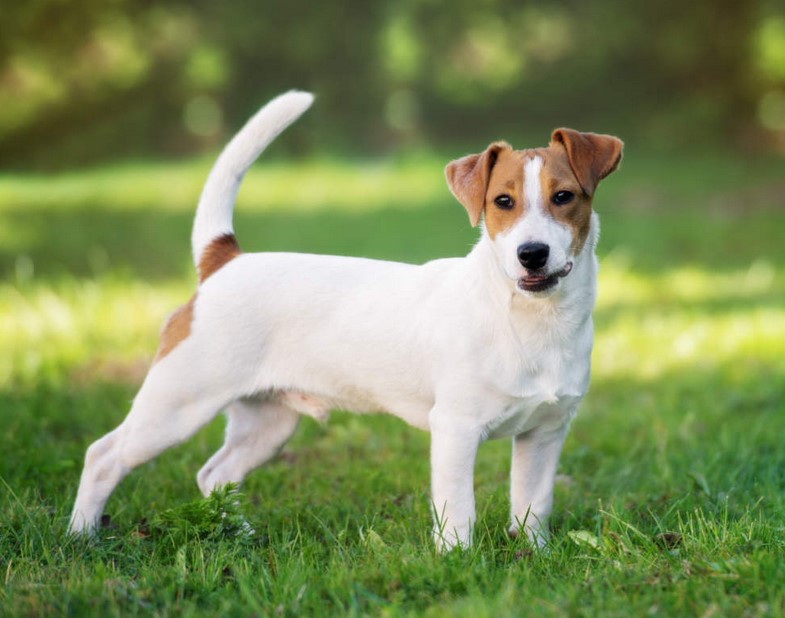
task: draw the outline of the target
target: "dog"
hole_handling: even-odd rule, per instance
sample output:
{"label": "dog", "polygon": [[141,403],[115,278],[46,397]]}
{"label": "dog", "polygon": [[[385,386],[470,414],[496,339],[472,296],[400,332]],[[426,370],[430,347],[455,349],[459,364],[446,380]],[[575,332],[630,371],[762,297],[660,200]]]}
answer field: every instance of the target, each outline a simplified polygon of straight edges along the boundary
{"label": "dog", "polygon": [[555,129],[548,147],[516,151],[505,142],[494,142],[483,151],[448,163],[445,172],[449,188],[468,213],[472,226],[481,225],[480,239],[466,257],[441,259],[418,265],[360,258],[292,253],[241,253],[233,233],[232,216],[236,195],[245,172],[271,141],[311,106],[313,96],[293,90],[274,99],[256,113],[224,149],[208,177],[196,211],[191,244],[200,282],[194,296],[164,322],[156,357],[123,423],[88,447],[69,529],[72,534],[93,534],[109,495],[128,472],[191,436],[223,409],[228,417],[224,444],[199,471],[196,482],[204,495],[228,483],[240,483],[247,473],[272,458],[292,435],[302,414],[323,420],[331,409],[387,412],[431,433],[432,502],[435,544],[440,551],[471,545],[475,514],[473,471],[477,448],[487,438],[512,437],[511,536],[523,531],[537,548],[547,543],[555,473],[565,435],[589,384],[597,269],[598,218],[591,207],[597,184],[620,165],[623,143],[613,136]]}

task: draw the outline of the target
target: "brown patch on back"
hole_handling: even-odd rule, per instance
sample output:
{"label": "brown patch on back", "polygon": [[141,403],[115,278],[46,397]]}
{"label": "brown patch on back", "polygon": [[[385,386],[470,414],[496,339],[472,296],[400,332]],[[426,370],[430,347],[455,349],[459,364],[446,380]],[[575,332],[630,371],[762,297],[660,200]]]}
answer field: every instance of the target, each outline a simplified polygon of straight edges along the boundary
{"label": "brown patch on back", "polygon": [[[190,335],[194,306],[198,294],[194,294],[188,302],[174,311],[168,318],[161,329],[158,348],[153,363],[158,362],[170,353],[176,346]],[[214,239],[205,249],[202,254],[197,268],[200,283],[204,281],[230,261],[242,253],[233,234],[227,234]]]}
{"label": "brown patch on back", "polygon": [[172,351],[178,344],[189,336],[193,314],[193,309],[196,298],[195,294],[188,302],[175,310],[167,319],[160,332],[159,345],[153,364],[157,363]]}
{"label": "brown patch on back", "polygon": [[205,249],[202,254],[198,265],[199,281],[203,282],[214,273],[241,253],[237,240],[233,234],[225,234],[213,240]]}

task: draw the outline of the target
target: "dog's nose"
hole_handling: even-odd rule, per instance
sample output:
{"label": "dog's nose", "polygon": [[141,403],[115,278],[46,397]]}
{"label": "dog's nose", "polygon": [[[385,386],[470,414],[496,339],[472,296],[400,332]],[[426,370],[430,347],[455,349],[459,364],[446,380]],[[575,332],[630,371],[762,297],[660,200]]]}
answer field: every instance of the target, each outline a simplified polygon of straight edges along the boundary
{"label": "dog's nose", "polygon": [[549,254],[549,245],[538,242],[528,242],[519,246],[517,250],[517,255],[520,262],[527,270],[536,270],[542,268],[547,262]]}

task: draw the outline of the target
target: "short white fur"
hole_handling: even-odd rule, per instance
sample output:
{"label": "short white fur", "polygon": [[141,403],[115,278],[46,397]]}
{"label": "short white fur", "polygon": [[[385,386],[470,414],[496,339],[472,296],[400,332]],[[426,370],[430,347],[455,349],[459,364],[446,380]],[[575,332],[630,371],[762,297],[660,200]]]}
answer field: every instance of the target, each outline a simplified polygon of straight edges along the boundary
{"label": "short white fur", "polygon": [[[485,231],[467,257],[435,260],[419,266],[358,258],[285,253],[242,254],[225,265],[198,287],[190,335],[151,368],[123,423],[89,447],[69,528],[74,533],[93,533],[110,493],[130,470],[189,437],[223,409],[228,417],[225,444],[203,467],[196,478],[203,494],[229,482],[241,482],[246,474],[272,457],[292,434],[302,413],[322,419],[332,407],[358,412],[385,411],[431,432],[432,494],[435,542],[440,549],[470,545],[475,518],[473,471],[477,447],[489,437],[513,436],[510,530],[523,530],[536,545],[545,544],[557,461],[570,422],[588,387],[596,272],[593,250],[599,229],[594,215],[589,239],[574,260],[573,272],[561,281],[555,292],[543,298],[522,294],[516,287],[518,271],[503,262],[521,241],[529,237],[562,242],[559,230],[543,219],[539,175],[542,159],[534,158],[526,166],[527,215],[507,234],[511,240],[492,241]],[[290,92],[269,104],[232,140],[211,173],[200,202],[193,235],[195,261],[212,239],[231,230],[231,209],[241,176],[266,144],[309,106],[310,95]]]}

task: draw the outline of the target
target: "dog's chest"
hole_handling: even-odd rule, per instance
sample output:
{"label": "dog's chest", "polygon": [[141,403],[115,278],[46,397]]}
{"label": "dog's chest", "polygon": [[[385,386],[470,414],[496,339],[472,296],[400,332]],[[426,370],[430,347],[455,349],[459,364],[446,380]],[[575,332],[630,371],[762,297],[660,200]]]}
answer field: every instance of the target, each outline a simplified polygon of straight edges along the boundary
{"label": "dog's chest", "polygon": [[554,340],[550,342],[539,340],[539,345],[524,347],[517,362],[511,363],[513,371],[506,373],[499,385],[499,402],[495,416],[486,426],[488,437],[494,438],[515,435],[535,428],[554,429],[570,421],[575,414],[579,404],[588,389],[590,370],[592,331],[590,321],[566,342]]}
{"label": "dog's chest", "polygon": [[573,418],[584,395],[579,393],[569,394],[565,393],[559,394],[543,392],[517,398],[511,401],[501,410],[501,414],[487,427],[487,434],[489,438],[505,437],[519,434],[538,428],[545,430],[551,430],[562,426]]}

